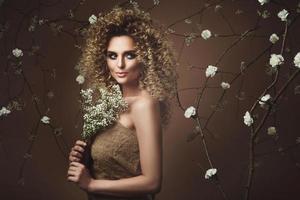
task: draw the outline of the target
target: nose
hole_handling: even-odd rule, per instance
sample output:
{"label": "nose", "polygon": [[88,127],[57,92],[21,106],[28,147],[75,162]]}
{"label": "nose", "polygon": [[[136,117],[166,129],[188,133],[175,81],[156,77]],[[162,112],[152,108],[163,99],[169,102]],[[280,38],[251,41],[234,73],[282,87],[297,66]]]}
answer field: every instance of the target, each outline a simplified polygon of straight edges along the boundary
{"label": "nose", "polygon": [[117,60],[117,67],[120,68],[124,68],[125,66],[125,64],[123,56],[119,56]]}

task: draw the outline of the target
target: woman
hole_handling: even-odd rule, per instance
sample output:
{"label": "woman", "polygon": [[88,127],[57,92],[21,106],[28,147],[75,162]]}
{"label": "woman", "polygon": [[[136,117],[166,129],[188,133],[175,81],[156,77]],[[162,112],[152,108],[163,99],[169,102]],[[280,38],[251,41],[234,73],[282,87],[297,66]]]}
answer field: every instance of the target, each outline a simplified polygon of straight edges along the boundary
{"label": "woman", "polygon": [[81,163],[82,154],[85,150],[86,145],[83,141],[77,140],[69,155],[70,164],[68,172],[68,180],[75,183],[88,193],[89,199],[153,199],[155,194],[160,191],[162,179],[162,130],[167,124],[170,112],[169,102],[175,93],[177,75],[175,71],[176,64],[175,57],[168,43],[166,36],[161,27],[156,27],[149,14],[135,7],[131,8],[117,7],[106,14],[99,14],[97,22],[91,25],[86,35],[86,44],[79,62],[80,72],[88,80],[87,87],[94,88],[98,86],[110,87],[114,84],[119,84],[124,100],[129,104],[129,109],[119,115],[119,119],[113,126],[102,132],[97,133],[92,140],[90,155],[92,163],[90,167]]}

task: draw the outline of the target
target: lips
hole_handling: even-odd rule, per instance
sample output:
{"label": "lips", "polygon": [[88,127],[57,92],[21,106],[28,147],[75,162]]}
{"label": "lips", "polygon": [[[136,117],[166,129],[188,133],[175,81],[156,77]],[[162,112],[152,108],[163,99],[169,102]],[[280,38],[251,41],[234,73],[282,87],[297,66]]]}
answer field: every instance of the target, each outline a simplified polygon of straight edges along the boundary
{"label": "lips", "polygon": [[116,72],[117,76],[120,77],[124,77],[129,73],[127,72]]}

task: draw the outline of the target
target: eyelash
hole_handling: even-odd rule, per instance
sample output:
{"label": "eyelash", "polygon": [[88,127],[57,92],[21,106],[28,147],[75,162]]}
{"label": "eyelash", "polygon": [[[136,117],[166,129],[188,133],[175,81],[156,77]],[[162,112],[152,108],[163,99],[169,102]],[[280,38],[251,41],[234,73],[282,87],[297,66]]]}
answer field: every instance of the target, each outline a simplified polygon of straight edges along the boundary
{"label": "eyelash", "polygon": [[[126,57],[129,59],[133,59],[137,56],[135,54],[131,53],[126,53]],[[112,53],[110,54],[108,54],[107,57],[111,59],[116,59],[116,57],[117,55]]]}

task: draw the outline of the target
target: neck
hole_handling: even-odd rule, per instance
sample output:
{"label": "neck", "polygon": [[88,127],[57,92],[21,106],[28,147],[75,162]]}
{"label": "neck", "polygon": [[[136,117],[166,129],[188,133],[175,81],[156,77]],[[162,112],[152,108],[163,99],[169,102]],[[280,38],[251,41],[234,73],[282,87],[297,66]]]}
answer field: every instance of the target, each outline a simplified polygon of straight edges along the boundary
{"label": "neck", "polygon": [[124,97],[129,97],[138,96],[140,93],[141,92],[139,86],[138,88],[138,83],[133,83],[135,84],[131,84],[121,85],[123,96]]}

